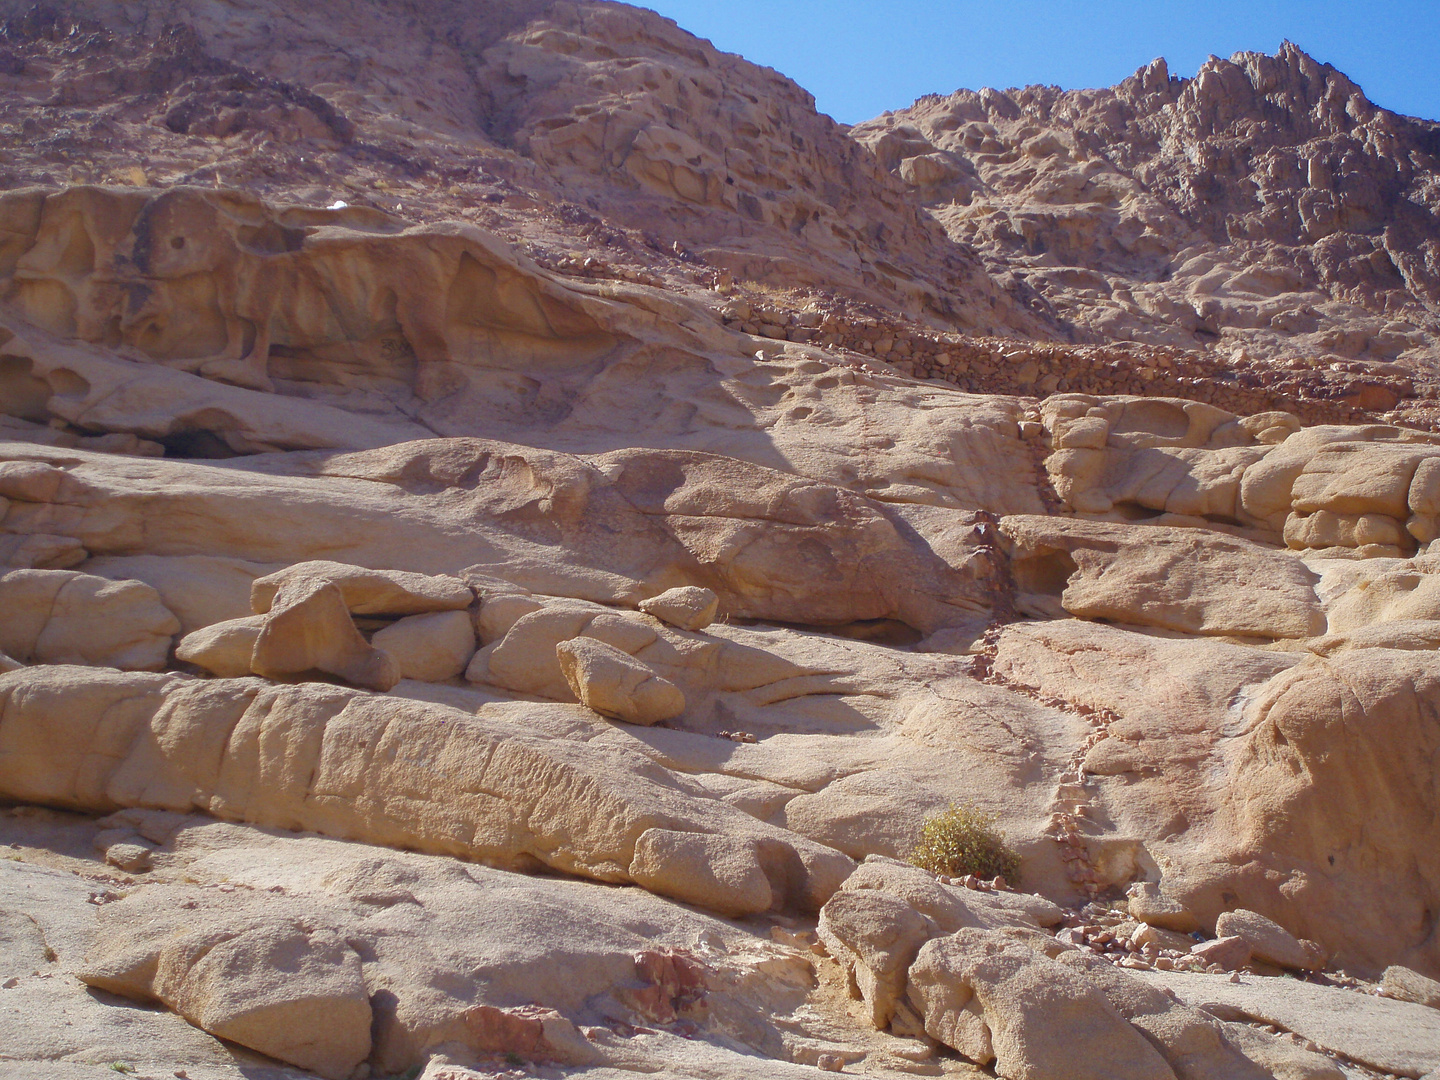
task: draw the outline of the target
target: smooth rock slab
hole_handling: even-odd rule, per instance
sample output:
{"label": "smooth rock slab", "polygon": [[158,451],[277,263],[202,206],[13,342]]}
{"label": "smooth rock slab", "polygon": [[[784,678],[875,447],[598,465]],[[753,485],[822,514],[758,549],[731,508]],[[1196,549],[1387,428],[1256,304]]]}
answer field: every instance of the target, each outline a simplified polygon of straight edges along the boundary
{"label": "smooth rock slab", "polygon": [[1085,975],[992,933],[966,929],[924,945],[910,971],[909,999],[923,1017],[927,1033],[959,1050],[984,1065],[983,1035],[976,1018],[988,1029],[997,1074],[1007,1080],[1175,1080],[1175,1074],[1147,1039],[1118,1012],[1099,987]]}
{"label": "smooth rock slab", "polygon": [[723,849],[728,884],[754,882],[753,868],[770,883],[772,902],[817,911],[855,868],[844,854],[755,819],[638,753],[599,741],[557,736],[554,719],[589,735],[602,726],[572,706],[526,705],[525,723],[317,683],[277,686],[255,679],[209,680],[64,667],[35,667],[0,676],[0,798],[103,813],[129,806],[211,814],[223,818],[531,869],[538,864],[612,883],[628,883],[641,836],[651,830],[700,836],[676,847],[677,862],[668,867],[642,858],[638,867],[657,891],[673,888],[689,903],[705,902],[693,872]]}
{"label": "smooth rock slab", "polygon": [[1325,632],[1325,617],[1314,589],[1315,576],[1295,554],[1202,530],[1024,516],[1004,519],[1000,529],[1011,546],[1018,579],[1026,577],[1027,567],[1046,568],[1052,577],[1067,575],[1060,601],[1065,611],[1079,618],[1161,628],[1188,634],[1307,638]]}
{"label": "smooth rock slab", "polygon": [[1407,1002],[1389,1000],[1338,988],[1320,986],[1289,978],[1242,976],[1237,984],[1227,976],[1155,971],[1136,975],[1175,992],[1181,1001],[1213,1012],[1227,1020],[1248,1019],[1278,1026],[1359,1064],[1396,1075],[1417,1078],[1440,1068],[1440,1011]]}
{"label": "smooth rock slab", "polygon": [[300,563],[255,580],[251,593],[251,604],[254,611],[262,614],[268,612],[282,586],[299,579],[315,579],[335,584],[340,590],[347,607],[353,614],[402,616],[468,608],[474,599],[473,590],[458,578],[428,575],[405,571],[374,570],[342,563],[318,560]]}
{"label": "smooth rock slab", "polygon": [[153,921],[150,904],[139,902],[111,906],[101,913],[96,945],[77,974],[90,986],[132,998],[159,1000],[208,1033],[317,1073],[329,1080],[345,1080],[370,1055],[372,1013],[358,955],[336,931],[308,926],[303,921],[257,920],[239,928],[201,919],[173,930],[162,921]]}

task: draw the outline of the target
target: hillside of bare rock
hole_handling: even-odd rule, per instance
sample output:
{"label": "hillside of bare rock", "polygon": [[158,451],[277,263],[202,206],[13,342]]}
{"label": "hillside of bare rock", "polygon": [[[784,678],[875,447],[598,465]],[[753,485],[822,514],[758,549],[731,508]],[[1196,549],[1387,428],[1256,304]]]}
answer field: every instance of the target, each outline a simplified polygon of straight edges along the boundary
{"label": "hillside of bare rock", "polygon": [[[1393,116],[1291,46],[1173,81],[1158,65],[1112,90],[960,93],[848,130],[819,115],[804,90],[635,7],[570,2],[93,0],[0,3],[0,740],[0,1079],[79,1080],[106,1070],[157,1080],[434,1080],[945,1076],[1040,1080],[1432,1080],[1440,1067],[1440,357],[1435,354],[1435,125]],[[914,862],[922,831],[952,806],[994,821],[1005,870]]]}
{"label": "hillside of bare rock", "polygon": [[1208,348],[1257,361],[1299,354],[1343,366],[1434,365],[1440,324],[1440,187],[1440,125],[1378,108],[1346,75],[1286,43],[1275,56],[1252,53],[1212,59],[1192,78],[1178,78],[1159,59],[1112,89],[1067,91],[1037,86],[928,97],[853,130],[955,238],[1008,267],[1049,302],[1064,325],[1089,338]]}

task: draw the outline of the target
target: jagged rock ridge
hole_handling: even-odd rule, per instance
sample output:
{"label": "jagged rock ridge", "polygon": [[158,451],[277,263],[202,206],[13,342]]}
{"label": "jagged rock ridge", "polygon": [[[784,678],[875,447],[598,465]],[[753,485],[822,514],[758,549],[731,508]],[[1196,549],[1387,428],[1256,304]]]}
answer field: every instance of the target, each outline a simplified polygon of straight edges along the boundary
{"label": "jagged rock ridge", "polygon": [[1275,57],[1252,53],[1211,59],[1194,78],[1175,78],[1160,59],[1112,89],[1065,91],[1043,87],[937,96],[856,128],[854,134],[911,186],[953,237],[1017,269],[1080,333],[1193,346],[1197,341],[1263,358],[1296,351],[1337,361],[1414,359],[1434,363],[1440,283],[1439,125],[1379,109],[1348,78],[1287,42]]}

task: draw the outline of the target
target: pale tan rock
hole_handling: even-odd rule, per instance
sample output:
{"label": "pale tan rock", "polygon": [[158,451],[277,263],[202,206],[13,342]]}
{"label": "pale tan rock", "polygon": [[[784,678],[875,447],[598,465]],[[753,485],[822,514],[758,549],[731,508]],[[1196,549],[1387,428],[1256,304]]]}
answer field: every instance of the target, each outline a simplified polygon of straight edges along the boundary
{"label": "pale tan rock", "polygon": [[817,933],[830,955],[845,967],[867,1009],[869,1022],[879,1031],[887,1028],[904,998],[908,972],[921,946],[939,931],[935,924],[901,899],[873,889],[843,890],[835,894],[821,911]]}
{"label": "pale tan rock", "polygon": [[1169,994],[1086,950],[1072,950],[1053,957],[1061,966],[1082,974],[1103,993],[1112,1006],[1157,1048],[1179,1080],[1269,1080],[1269,1073],[1236,1047],[1217,1018],[1203,1010],[1178,1003]]}
{"label": "pale tan rock", "polygon": [[1418,462],[1407,500],[1410,508],[1415,515],[1432,516],[1440,514],[1440,457],[1428,456]]}
{"label": "pale tan rock", "polygon": [[[266,472],[226,472],[224,484],[214,484],[213,467],[180,460],[110,463],[85,473],[93,488],[76,508],[79,538],[97,555],[136,550],[212,550],[215,535],[254,563],[293,559],[293,536],[355,564],[403,565],[454,574],[486,558],[478,570],[541,593],[577,597],[629,608],[669,583],[696,583],[716,591],[727,614],[738,619],[760,618],[807,626],[844,626],[857,621],[893,619],[923,632],[971,622],[990,605],[993,564],[976,556],[978,538],[963,520],[937,506],[881,503],[842,488],[715,454],[642,448],[584,457],[475,438],[412,443],[319,461],[281,455]],[[541,518],[561,515],[560,545],[538,557],[528,524],[507,509],[521,504]],[[494,467],[498,481],[467,489],[460,499],[424,477],[429,469],[456,480]],[[205,515],[196,515],[188,492],[205,489]],[[566,491],[569,501],[551,502],[548,491]],[[526,460],[524,470],[503,463]],[[358,513],[352,496],[363,493]]]}
{"label": "pale tan rock", "polygon": [[572,691],[581,703],[605,716],[647,726],[679,716],[685,709],[685,696],[674,684],[656,674],[654,670],[616,647],[588,637],[578,637],[557,645],[556,655],[563,673]]}
{"label": "pale tan rock", "polygon": [[1345,1080],[1345,1073],[1332,1059],[1301,1047],[1291,1040],[1278,1037],[1248,1024],[1231,1022],[1223,1025],[1227,1038],[1247,1057],[1270,1072],[1276,1080]]}
{"label": "pale tan rock", "polygon": [[1324,449],[1309,461],[1295,481],[1292,491],[1292,506],[1298,513],[1307,514],[1322,510],[1344,515],[1379,515],[1403,520],[1409,516],[1410,492],[1420,462],[1427,457],[1437,457],[1433,449],[1422,446],[1356,442],[1334,445]]}
{"label": "pale tan rock", "polygon": [[528,594],[516,594],[485,595],[476,622],[480,645],[487,647],[503,638],[521,617],[542,609],[545,605],[544,601]]}
{"label": "pale tan rock", "polygon": [[949,1037],[974,1049],[984,1041],[976,1037],[977,1022],[963,1018],[972,996],[989,1035],[998,1076],[1064,1079],[1135,1077],[1173,1080],[1175,1074],[1149,1042],[1116,1011],[1101,990],[1080,974],[999,936],[980,931],[965,930],[931,941],[922,948],[909,976],[909,997],[924,1019],[926,1033],[944,1042]]}
{"label": "pale tan rock", "polygon": [[187,634],[176,646],[175,655],[177,660],[196,665],[221,678],[237,678],[252,674],[252,659],[256,645],[266,624],[267,616],[249,616],[213,624]]}
{"label": "pale tan rock", "polygon": [[963,928],[987,929],[1034,929],[1053,926],[1063,921],[1063,911],[1059,906],[1041,896],[1023,893],[997,892],[986,893],[942,883],[930,872],[894,859],[870,855],[844,882],[845,891],[877,890],[902,900],[934,922],[941,932],[950,933]]}
{"label": "pale tan rock", "polygon": [[0,649],[22,662],[98,665],[133,670],[159,670],[165,666],[179,623],[150,587],[135,581],[117,582],[69,571],[19,570],[0,576],[0,602],[6,609],[6,618],[0,624]]}
{"label": "pale tan rock", "polygon": [[75,538],[44,533],[28,533],[24,535],[0,535],[0,564],[12,569],[69,569],[80,565],[86,561],[88,553],[81,542]]}
{"label": "pale tan rock", "polygon": [[163,919],[144,927],[155,913],[137,905],[103,913],[102,930],[79,975],[90,986],[126,996],[159,1000],[207,1032],[334,1080],[345,1080],[370,1055],[372,1011],[362,975],[360,958],[334,930],[309,928],[297,921],[253,918],[236,927],[223,924],[166,926]]}
{"label": "pale tan rock", "polygon": [[1440,1009],[1440,981],[1428,978],[1408,968],[1397,965],[1392,965],[1386,969],[1381,980],[1380,989],[1385,996],[1434,1008]]}
{"label": "pale tan rock", "polygon": [[390,655],[399,666],[401,677],[426,682],[442,682],[461,677],[476,652],[476,636],[469,612],[459,610],[409,616],[374,634],[371,640],[372,646]]}
{"label": "pale tan rock", "polygon": [[[759,866],[774,903],[817,912],[855,868],[841,853],[752,818],[628,747],[556,737],[557,732],[589,723],[575,708],[528,705],[528,723],[316,683],[273,686],[258,680],[191,680],[175,677],[40,666],[0,676],[0,798],[108,813],[122,806],[209,812],[221,817],[485,861],[520,869],[540,864],[603,881],[627,883],[640,837],[652,828],[684,835],[685,857],[671,876],[662,863],[642,862],[656,882],[682,890],[693,903],[708,844],[726,853],[728,890],[739,882],[746,897],[756,881],[748,866]],[[103,723],[105,745],[113,751],[98,769],[86,764]]]}
{"label": "pale tan rock", "polygon": [[557,652],[557,646],[578,636],[603,608],[581,602],[562,602],[543,606],[518,618],[489,651],[486,661],[485,680],[518,692],[535,694],[565,701],[573,695]]}
{"label": "pale tan rock", "polygon": [[181,621],[181,634],[188,635],[217,623],[252,617],[250,594],[254,580],[277,569],[274,564],[254,563],[243,559],[204,555],[121,555],[92,557],[84,564],[84,572],[113,580],[135,580],[144,582],[159,593],[162,601]]}
{"label": "pale tan rock", "polygon": [[1056,426],[1055,443],[1057,449],[1101,449],[1105,447],[1110,427],[1108,421],[1103,417],[1086,416]]}
{"label": "pale tan rock", "polygon": [[24,665],[14,659],[7,654],[0,652],[0,674],[5,674],[22,668]]}
{"label": "pale tan rock", "polygon": [[1429,650],[1440,649],[1440,620],[1418,619],[1403,619],[1392,622],[1376,623],[1314,639],[1307,643],[1307,649],[1321,656],[1345,650],[1373,648],[1407,650]]}
{"label": "pale tan rock", "polygon": [[1199,919],[1176,901],[1164,895],[1159,884],[1154,882],[1141,882],[1131,887],[1128,893],[1128,909],[1132,917],[1151,926],[1182,933],[1190,933],[1199,929]]}
{"label": "pale tan rock", "polygon": [[[157,880],[106,906],[111,949],[139,959],[151,955],[156,943],[206,927],[231,935],[252,925],[301,922],[322,934],[338,932],[365,958],[361,974],[376,1000],[370,1070],[383,1076],[402,1074],[430,1060],[485,1062],[489,1053],[512,1053],[539,1068],[567,1064],[623,1073],[616,1059],[742,1080],[795,1019],[821,1046],[854,1048],[852,1039],[816,1031],[802,1009],[814,982],[805,948],[771,941],[767,925],[731,922],[634,888],[616,888],[550,875],[516,874],[452,860],[175,814],[125,812],[152,833],[164,817],[167,866],[190,879],[182,883]],[[160,1076],[176,1070],[239,1078],[235,1058],[253,1074],[280,1068],[232,1044],[227,1047],[165,1011],[125,1008],[58,973],[82,966],[96,925],[95,884],[67,872],[1,859],[0,983],[21,974],[23,986],[3,993],[8,1012],[0,1015],[7,1053],[20,1062],[42,1059],[44,1048],[106,1048],[106,1056]],[[673,1019],[701,1017],[691,1039],[661,1035],[659,1045],[613,1038],[584,1022],[596,1006],[655,1025],[631,1010],[641,1006]],[[0,815],[0,840],[64,846],[94,826],[57,814],[49,821]],[[63,1008],[71,1026],[56,1034],[21,1022]],[[775,1060],[777,1077],[803,1080],[805,1066]],[[693,1007],[697,989],[704,993],[703,1013]],[[708,1017],[723,1014],[723,1037]],[[448,993],[434,993],[435,980],[444,979]]]}
{"label": "pale tan rock", "polygon": [[1252,946],[1247,939],[1237,936],[1223,936],[1195,944],[1191,949],[1191,953],[1207,965],[1215,965],[1227,971],[1239,970],[1249,964],[1253,956]]}
{"label": "pale tan rock", "polygon": [[1159,627],[1184,633],[1295,637],[1312,637],[1324,629],[1324,616],[1313,588],[1316,576],[1296,557],[1254,543],[1186,530],[1025,517],[1006,518],[1001,529],[1013,547],[1012,561],[1021,590],[1058,592],[1065,610],[1080,617]]}
{"label": "pale tan rock", "polygon": [[1148,972],[1138,977],[1174,993],[1181,1002],[1199,1007],[1233,1021],[1246,1020],[1271,1025],[1292,1033],[1345,1061],[1396,1075],[1422,1076],[1440,1066],[1440,1014],[1423,1006],[1296,979],[1243,976],[1236,982],[1229,977],[1173,972]]}
{"label": "pale tan rock", "polygon": [[772,909],[777,899],[763,866],[766,856],[761,843],[753,839],[649,829],[635,841],[635,855],[628,869],[629,877],[644,888],[730,916],[743,917]]}
{"label": "pale tan rock", "polygon": [[1328,510],[1320,510],[1306,515],[1292,514],[1286,521],[1283,534],[1287,545],[1293,549],[1361,548],[1376,545],[1398,548],[1410,545],[1404,521],[1376,514],[1356,515],[1338,515]]}
{"label": "pale tan rock", "polygon": [[659,595],[643,601],[639,605],[642,611],[682,630],[693,631],[703,630],[714,621],[718,608],[719,598],[712,590],[691,586],[687,586],[668,590]]}
{"label": "pale tan rock", "polygon": [[59,493],[62,483],[67,479],[64,470],[42,462],[0,462],[0,495],[8,499],[33,503],[47,503],[53,501]]}
{"label": "pale tan rock", "polygon": [[104,852],[105,860],[108,864],[128,873],[146,873],[152,868],[153,854],[151,849],[139,843],[122,842],[107,846]]}
{"label": "pale tan rock", "polygon": [[[1308,659],[1264,685],[1247,711],[1248,733],[1236,748],[1229,797],[1236,800],[1236,835],[1226,842],[1234,859],[1262,851],[1270,866],[1284,867],[1296,890],[1251,882],[1235,890],[1241,904],[1286,926],[1296,935],[1320,943],[1338,966],[1378,971],[1397,961],[1424,971],[1440,967],[1424,926],[1436,852],[1420,839],[1432,800],[1422,761],[1435,739],[1433,718],[1440,700],[1440,676],[1433,653],[1363,648]],[[1393,887],[1398,880],[1413,881],[1413,890]]]}
{"label": "pale tan rock", "polygon": [[1401,564],[1393,568],[1366,574],[1332,603],[1326,616],[1331,633],[1345,633],[1373,626],[1406,621],[1440,621],[1440,574],[1427,571],[1427,566]]}
{"label": "pale tan rock", "polygon": [[1165,949],[1188,952],[1196,942],[1190,935],[1142,923],[1139,929],[1130,934],[1130,941],[1138,947],[1152,946],[1157,949]]}
{"label": "pale tan rock", "polygon": [[355,685],[385,692],[402,678],[397,663],[388,654],[369,645],[355,628],[340,587],[322,578],[298,576],[285,582],[274,596],[252,650],[251,671],[268,678],[281,678],[313,672],[329,673]]}
{"label": "pale tan rock", "polygon": [[1311,968],[1315,962],[1296,938],[1272,920],[1251,911],[1240,909],[1222,914],[1216,921],[1216,934],[1218,938],[1236,937],[1244,939],[1256,959],[1281,967],[1300,970]]}
{"label": "pale tan rock", "polygon": [[467,609],[474,600],[473,591],[460,579],[416,574],[404,571],[376,570],[329,561],[314,561],[296,564],[278,572],[256,579],[251,590],[251,608],[258,614],[269,612],[278,594],[288,582],[303,579],[313,579],[334,584],[338,587],[348,610],[353,614],[398,616]]}

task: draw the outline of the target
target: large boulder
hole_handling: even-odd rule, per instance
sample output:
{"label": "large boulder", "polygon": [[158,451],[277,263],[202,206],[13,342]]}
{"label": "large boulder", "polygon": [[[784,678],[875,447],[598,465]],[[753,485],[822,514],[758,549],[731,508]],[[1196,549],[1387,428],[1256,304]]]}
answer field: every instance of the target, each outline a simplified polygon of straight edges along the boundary
{"label": "large boulder", "polygon": [[163,670],[168,660],[173,636],[182,628],[154,589],[138,581],[113,581],[81,573],[59,570],[17,570],[0,576],[0,607],[6,614],[0,621],[0,650],[21,662],[94,665],[140,671]]}
{"label": "large boulder", "polygon": [[854,989],[866,1007],[870,1023],[880,1031],[888,1027],[904,997],[909,969],[921,947],[937,932],[934,922],[900,899],[875,890],[841,890],[822,908],[817,933],[830,955],[845,967]]}
{"label": "large boulder", "polygon": [[694,586],[685,586],[671,589],[641,602],[639,606],[642,611],[682,630],[693,631],[703,630],[713,622],[717,614],[719,598],[712,590]]}
{"label": "large boulder", "polygon": [[1325,631],[1324,615],[1314,587],[1317,578],[1296,555],[1252,542],[1200,530],[1033,517],[1006,518],[1000,527],[1011,548],[1014,573],[1020,590],[1055,597],[1065,612],[1078,617],[1153,627],[1187,634],[1292,638],[1312,637]]}
{"label": "large boulder", "polygon": [[578,637],[558,644],[556,654],[567,683],[580,702],[602,715],[646,726],[677,717],[685,711],[685,697],[678,687],[658,675],[654,670],[613,645],[588,637]]}
{"label": "large boulder", "polygon": [[1254,912],[1238,909],[1221,915],[1214,924],[1217,938],[1236,937],[1246,942],[1253,957],[1265,963],[1295,970],[1309,970],[1323,967],[1325,956],[1308,949],[1297,939],[1276,922]]}
{"label": "large boulder", "polygon": [[464,673],[476,650],[476,635],[469,613],[463,609],[408,616],[375,633],[370,641],[374,647],[390,655],[398,665],[402,678],[428,682],[443,682],[460,677]]}
{"label": "large boulder", "polygon": [[251,605],[257,615],[268,612],[285,586],[292,581],[310,579],[331,583],[339,589],[347,609],[354,614],[400,616],[467,609],[474,600],[473,591],[461,579],[392,570],[378,570],[329,561],[320,560],[299,563],[254,580],[251,592]]}
{"label": "large boulder", "polygon": [[909,974],[909,996],[928,1034],[982,1065],[994,1064],[996,1074],[1006,1080],[1175,1080],[1176,1075],[1153,1045],[1115,1009],[1099,986],[1079,972],[991,932],[965,930],[931,941],[922,948]]}
{"label": "large boulder", "polygon": [[[1062,911],[1041,897],[1014,893],[986,893],[943,883],[927,870],[872,855],[852,874],[822,909],[817,932],[829,952],[846,970],[853,992],[864,1002],[870,1022],[879,1030],[889,1026],[904,1005],[907,973],[921,946],[931,938],[968,928],[1041,936],[1039,928],[1060,922]],[[907,1027],[911,1017],[902,1016],[897,1023]]]}
{"label": "large boulder", "polygon": [[1325,947],[1341,967],[1377,973],[1387,965],[1400,962],[1430,975],[1440,973],[1440,945],[1432,931],[1432,913],[1440,907],[1440,848],[1430,842],[1438,807],[1431,763],[1440,752],[1440,663],[1433,652],[1364,649],[1311,658],[1272,679],[1257,693],[1246,714],[1246,733],[1233,748],[1229,792],[1238,825],[1226,862],[1234,869],[1195,892],[1193,900],[1213,905],[1226,890],[1244,906]]}
{"label": "large boulder", "polygon": [[[78,974],[89,986],[129,997],[162,1002],[205,1031],[332,1080],[347,1080],[371,1052],[372,1007],[362,973],[361,958],[335,929],[307,925],[305,919],[256,916],[243,920],[216,918],[179,921],[158,916],[153,904],[138,900],[102,910],[94,946]],[[201,907],[195,898],[190,900],[190,909]]]}
{"label": "large boulder", "polygon": [[252,662],[255,646],[265,627],[268,616],[250,616],[212,624],[185,635],[176,647],[175,654],[177,660],[195,665],[223,679],[243,677],[253,673]]}
{"label": "large boulder", "polygon": [[340,586],[319,577],[298,576],[285,582],[267,606],[267,616],[253,647],[251,671],[268,678],[286,678],[316,672],[332,675],[354,685],[383,692],[392,688],[401,678],[400,666],[388,654],[371,646],[356,629]]}

